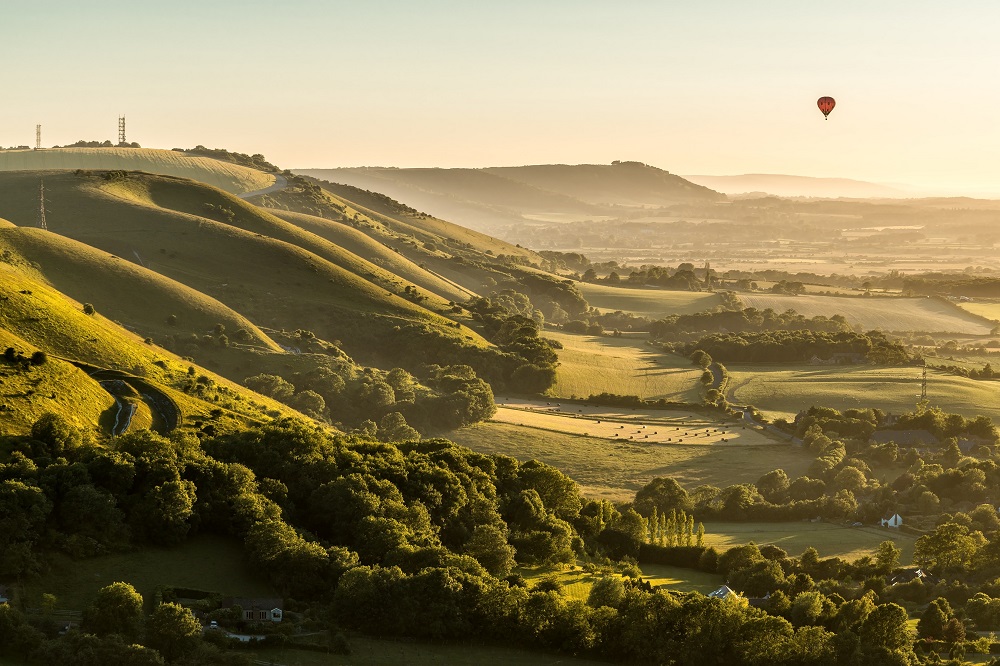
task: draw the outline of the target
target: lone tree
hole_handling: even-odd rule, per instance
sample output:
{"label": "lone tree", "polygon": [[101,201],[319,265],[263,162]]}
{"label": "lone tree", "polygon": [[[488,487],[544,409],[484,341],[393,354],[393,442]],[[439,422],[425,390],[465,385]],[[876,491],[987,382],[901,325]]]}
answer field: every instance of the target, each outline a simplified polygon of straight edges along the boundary
{"label": "lone tree", "polygon": [[83,626],[85,630],[100,636],[119,634],[132,640],[138,637],[142,628],[143,612],[143,598],[130,583],[116,582],[101,589],[94,602],[85,612],[83,618]]}
{"label": "lone tree", "polygon": [[175,603],[164,603],[159,606],[148,619],[146,623],[146,645],[155,649],[168,661],[173,661],[193,651],[197,648],[202,631],[201,625],[194,617],[190,610]]}

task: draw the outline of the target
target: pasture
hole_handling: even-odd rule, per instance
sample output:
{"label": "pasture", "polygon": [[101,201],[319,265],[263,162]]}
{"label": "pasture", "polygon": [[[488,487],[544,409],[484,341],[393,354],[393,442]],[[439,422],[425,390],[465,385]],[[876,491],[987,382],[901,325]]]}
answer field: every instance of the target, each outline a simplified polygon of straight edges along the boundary
{"label": "pasture", "polygon": [[577,282],[577,286],[590,305],[611,312],[619,310],[654,319],[659,319],[671,314],[689,314],[710,310],[723,304],[719,294],[708,292],[673,291],[650,288],[628,288]]}
{"label": "pasture", "polygon": [[750,294],[742,293],[738,296],[745,306],[763,310],[769,308],[777,312],[782,312],[791,309],[807,317],[842,315],[853,325],[857,325],[866,330],[943,332],[976,335],[988,335],[992,327],[977,316],[966,313],[951,305],[932,298],[859,297],[807,295],[793,296],[774,294]]}
{"label": "pasture", "polygon": [[796,557],[809,547],[815,547],[821,557],[839,557],[852,560],[867,555],[872,555],[882,541],[891,540],[902,550],[901,563],[905,565],[911,563],[916,537],[893,529],[869,525],[857,527],[820,522],[797,521],[781,523],[705,523],[705,544],[722,551],[734,546],[746,544],[752,541],[758,545],[773,544]]}
{"label": "pasture", "polygon": [[693,366],[689,359],[673,354],[666,354],[646,344],[648,337],[644,334],[626,334],[619,337],[572,334],[546,330],[543,335],[562,344],[563,348],[558,350],[559,364],[556,374],[556,382],[549,392],[553,395],[563,397],[584,397],[604,392],[626,395],[636,395],[645,399],[664,399],[677,402],[699,402],[701,398],[700,369]]}
{"label": "pasture", "polygon": [[[922,367],[876,367],[863,365],[833,366],[728,365],[731,378],[727,397],[732,403],[754,405],[770,418],[791,418],[801,410],[813,406],[826,406],[842,410],[850,408],[873,407],[897,414],[913,410],[919,397]],[[1000,382],[973,380],[937,371],[928,370],[928,398],[933,406],[968,417],[986,414],[1000,423]]]}
{"label": "pasture", "polygon": [[[721,486],[755,481],[773,469],[782,468],[792,477],[803,475],[813,459],[794,445],[777,442],[759,432],[731,421],[713,420],[700,415],[671,411],[637,413],[595,408],[581,417],[500,407],[494,422],[476,424],[448,433],[448,439],[482,453],[508,455],[521,460],[536,459],[559,469],[576,481],[587,498],[630,501],[637,490],[656,477],[673,477],[690,488],[705,484]],[[648,439],[642,433],[657,432]],[[693,433],[685,439],[684,432]]]}
{"label": "pasture", "polygon": [[25,605],[38,608],[42,593],[52,593],[58,598],[58,609],[81,611],[90,605],[99,589],[114,582],[123,581],[132,584],[146,601],[150,602],[157,586],[184,587],[236,596],[272,596],[274,591],[259,577],[251,571],[245,562],[243,546],[240,542],[219,537],[204,535],[193,538],[174,548],[145,548],[139,551],[75,560],[63,555],[53,556],[51,569],[41,577],[27,582],[24,587]]}

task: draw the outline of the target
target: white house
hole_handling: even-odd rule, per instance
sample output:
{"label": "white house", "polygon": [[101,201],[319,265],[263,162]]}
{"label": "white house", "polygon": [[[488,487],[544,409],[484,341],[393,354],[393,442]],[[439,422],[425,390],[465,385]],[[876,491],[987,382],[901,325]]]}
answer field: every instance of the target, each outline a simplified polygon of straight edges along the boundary
{"label": "white house", "polygon": [[888,527],[897,528],[901,526],[903,522],[902,517],[897,513],[891,514],[891,516],[881,519],[881,526]]}

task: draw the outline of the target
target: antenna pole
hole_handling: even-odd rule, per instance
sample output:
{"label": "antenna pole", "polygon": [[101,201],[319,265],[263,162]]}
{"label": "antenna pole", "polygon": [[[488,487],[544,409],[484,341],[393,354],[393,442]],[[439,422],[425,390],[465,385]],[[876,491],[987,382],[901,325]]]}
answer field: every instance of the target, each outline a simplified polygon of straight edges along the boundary
{"label": "antenna pole", "polygon": [[120,116],[118,121],[119,131],[119,145],[123,145],[126,144],[126,121],[125,116]]}
{"label": "antenna pole", "polygon": [[40,193],[39,195],[40,201],[38,225],[41,229],[47,230],[46,212],[45,205],[44,180],[40,178]]}
{"label": "antenna pole", "polygon": [[37,123],[36,128],[36,150],[41,150],[41,125]]}

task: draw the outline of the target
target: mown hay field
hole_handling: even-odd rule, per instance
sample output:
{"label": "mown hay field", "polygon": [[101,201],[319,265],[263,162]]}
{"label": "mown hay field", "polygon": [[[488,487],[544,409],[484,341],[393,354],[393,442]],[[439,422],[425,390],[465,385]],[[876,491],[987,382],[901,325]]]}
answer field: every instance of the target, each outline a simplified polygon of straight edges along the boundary
{"label": "mown hay field", "polygon": [[644,441],[615,441],[606,437],[586,436],[510,423],[488,422],[465,427],[447,434],[452,441],[485,454],[504,454],[523,460],[536,459],[559,469],[576,481],[587,498],[631,501],[636,491],[656,477],[673,477],[690,489],[703,484],[720,486],[757,481],[764,474],[778,468],[784,469],[793,478],[804,474],[813,458],[794,445],[776,443],[755,432],[753,443],[648,444]]}
{"label": "mown hay field", "polygon": [[628,288],[594,284],[580,282],[575,284],[591,306],[611,312],[619,310],[656,319],[672,314],[689,314],[709,310],[723,304],[719,294],[707,292],[674,291],[649,288]]}
{"label": "mown hay field", "polygon": [[988,335],[992,327],[988,323],[949,304],[930,298],[861,297],[808,295],[792,296],[776,294],[748,294],[740,293],[739,298],[746,306],[762,310],[769,308],[777,312],[784,312],[790,309],[807,317],[842,315],[853,325],[859,325],[866,330],[945,332],[978,335]]}
{"label": "mown hay field", "polygon": [[[859,365],[843,366],[731,365],[728,399],[735,404],[755,406],[770,418],[793,418],[798,412],[811,406],[824,406],[839,409],[874,407],[897,414],[913,410],[919,398],[922,367],[878,367]],[[928,370],[928,397],[930,404],[948,412],[958,413],[970,418],[984,413],[1000,423],[1000,381],[978,381],[937,371]]]}
{"label": "mown hay field", "polygon": [[889,540],[902,550],[901,561],[905,565],[911,562],[916,537],[893,529],[873,526],[853,527],[822,522],[796,521],[797,522],[774,523],[751,522],[743,523],[705,523],[705,544],[721,551],[734,546],[746,544],[752,541],[758,545],[773,544],[796,557],[809,547],[815,547],[821,557],[840,557],[853,560],[866,555],[872,555],[881,542]]}
{"label": "mown hay field", "polygon": [[557,351],[560,364],[557,368],[556,382],[549,393],[562,397],[586,397],[604,392],[679,402],[699,402],[701,398],[700,369],[694,367],[689,359],[673,354],[666,354],[648,345],[645,334],[627,334],[620,337],[573,334],[545,330],[543,336],[561,342],[563,349]]}
{"label": "mown hay field", "polygon": [[190,156],[172,150],[122,148],[63,148],[37,151],[0,151],[0,171],[33,171],[56,170],[114,170],[137,171],[187,178],[209,184],[234,194],[242,194],[266,188],[275,183],[275,176],[250,168],[205,157]]}
{"label": "mown hay field", "polygon": [[964,302],[958,304],[961,308],[976,315],[981,316],[994,321],[1000,321],[1000,302],[992,302],[975,301],[971,302]]}

